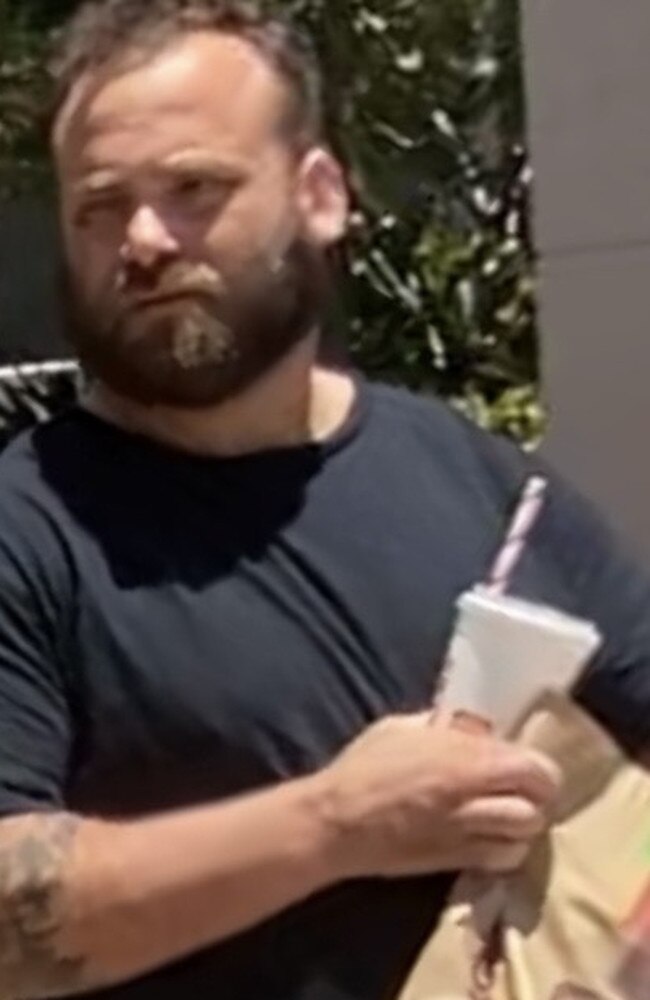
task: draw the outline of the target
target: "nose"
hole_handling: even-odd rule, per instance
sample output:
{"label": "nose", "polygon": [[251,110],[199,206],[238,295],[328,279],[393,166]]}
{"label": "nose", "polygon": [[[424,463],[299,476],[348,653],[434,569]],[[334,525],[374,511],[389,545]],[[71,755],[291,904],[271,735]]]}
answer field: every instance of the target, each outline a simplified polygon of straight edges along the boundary
{"label": "nose", "polygon": [[121,250],[123,260],[147,269],[152,267],[164,260],[177,255],[180,249],[178,242],[154,207],[150,205],[140,205],[133,214],[129,222],[124,243]]}

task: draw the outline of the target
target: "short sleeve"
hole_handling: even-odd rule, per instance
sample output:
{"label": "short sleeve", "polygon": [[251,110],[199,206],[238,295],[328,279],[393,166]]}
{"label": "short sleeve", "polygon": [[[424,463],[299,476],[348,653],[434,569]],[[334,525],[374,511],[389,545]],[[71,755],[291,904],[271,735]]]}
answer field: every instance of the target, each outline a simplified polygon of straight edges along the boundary
{"label": "short sleeve", "polygon": [[[507,496],[509,512],[521,493],[526,477],[539,473],[549,481],[549,488],[543,514],[531,540],[529,556],[524,558],[518,581],[520,596],[544,601],[595,623],[603,635],[603,644],[575,691],[577,699],[614,737],[627,751],[635,754],[650,748],[650,573],[596,507],[537,456],[531,456],[500,438],[484,436],[476,439],[480,447],[485,473],[493,479],[502,502]],[[535,569],[528,581],[527,569]]]}
{"label": "short sleeve", "polygon": [[12,527],[0,507],[0,816],[20,813],[64,808],[65,788],[72,738],[68,688],[61,661],[60,607],[54,568],[56,553],[52,540],[35,538],[22,519],[15,519]]}
{"label": "short sleeve", "polygon": [[500,507],[506,508],[503,530],[528,476],[543,475],[550,484],[543,511],[518,572],[515,592],[532,600],[541,600],[596,623],[604,643],[575,690],[576,698],[629,753],[650,750],[650,571],[637,559],[598,509],[536,455],[527,454],[505,439],[480,433],[464,424],[481,461],[481,474],[491,483]]}
{"label": "short sleeve", "polygon": [[568,582],[574,593],[577,608],[582,616],[594,622],[603,633],[603,645],[578,687],[576,694],[579,701],[631,753],[650,747],[650,574],[632,554],[596,508],[564,483],[555,481],[548,514],[555,524],[555,552],[561,551]]}

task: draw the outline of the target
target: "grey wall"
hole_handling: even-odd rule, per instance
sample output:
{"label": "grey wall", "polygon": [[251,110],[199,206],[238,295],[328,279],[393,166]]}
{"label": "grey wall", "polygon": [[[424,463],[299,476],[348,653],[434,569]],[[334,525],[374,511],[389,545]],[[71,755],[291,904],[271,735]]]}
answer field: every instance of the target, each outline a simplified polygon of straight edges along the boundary
{"label": "grey wall", "polygon": [[522,0],[531,143],[536,173],[536,232],[542,260],[541,316],[546,394],[553,418],[545,450],[556,464],[601,504],[650,560],[650,320],[647,315],[650,287],[650,5],[648,0]]}
{"label": "grey wall", "polygon": [[61,339],[56,290],[57,274],[57,242],[54,212],[48,204],[34,199],[0,204],[0,364],[15,360],[65,357],[68,353]]}

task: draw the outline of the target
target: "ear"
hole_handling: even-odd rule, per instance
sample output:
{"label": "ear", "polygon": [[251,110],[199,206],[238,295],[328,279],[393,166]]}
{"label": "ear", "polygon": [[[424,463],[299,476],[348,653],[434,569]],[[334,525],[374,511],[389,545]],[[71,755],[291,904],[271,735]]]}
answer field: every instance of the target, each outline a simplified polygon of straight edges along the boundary
{"label": "ear", "polygon": [[316,148],[307,153],[300,167],[298,186],[298,208],[302,222],[303,232],[309,241],[320,247],[329,247],[342,239],[347,230],[350,203],[348,190],[342,166],[332,154],[323,148]]}

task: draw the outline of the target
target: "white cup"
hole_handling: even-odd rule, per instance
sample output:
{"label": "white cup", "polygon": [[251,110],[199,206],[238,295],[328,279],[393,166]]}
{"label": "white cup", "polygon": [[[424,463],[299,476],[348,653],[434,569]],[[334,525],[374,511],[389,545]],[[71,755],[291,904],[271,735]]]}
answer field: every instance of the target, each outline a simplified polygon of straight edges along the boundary
{"label": "white cup", "polygon": [[494,595],[480,587],[462,594],[457,603],[458,615],[435,707],[444,717],[465,717],[506,736],[520,723],[534,701],[545,691],[566,692],[571,688],[601,644],[603,638],[592,623],[570,616],[548,607],[508,596]]}

